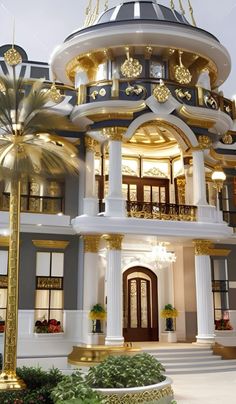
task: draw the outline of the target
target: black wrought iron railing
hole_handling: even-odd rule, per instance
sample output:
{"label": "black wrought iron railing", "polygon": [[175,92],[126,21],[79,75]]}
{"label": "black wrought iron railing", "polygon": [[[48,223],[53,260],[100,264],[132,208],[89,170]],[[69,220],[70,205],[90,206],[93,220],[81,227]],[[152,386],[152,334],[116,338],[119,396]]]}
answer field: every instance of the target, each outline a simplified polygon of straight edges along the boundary
{"label": "black wrought iron railing", "polygon": [[150,219],[171,220],[180,221],[196,221],[196,217],[197,207],[188,205],[167,204],[163,203],[147,202],[127,201],[127,212],[129,217],[141,218]]}
{"label": "black wrought iron railing", "polygon": [[[53,214],[64,213],[64,197],[44,196],[21,195],[21,212],[38,213]],[[3,192],[0,198],[0,210],[5,210],[5,211],[9,210],[10,193]]]}
{"label": "black wrought iron railing", "polygon": [[228,223],[230,227],[236,228],[236,212],[228,211],[223,211],[223,220]]}

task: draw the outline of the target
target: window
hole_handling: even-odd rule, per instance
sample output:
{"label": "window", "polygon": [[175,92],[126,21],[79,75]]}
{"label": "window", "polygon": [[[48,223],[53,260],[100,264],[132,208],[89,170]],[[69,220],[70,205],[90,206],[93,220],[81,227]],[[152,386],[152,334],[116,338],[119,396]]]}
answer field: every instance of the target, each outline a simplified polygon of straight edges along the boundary
{"label": "window", "polygon": [[7,273],[8,275],[8,251],[4,250],[0,250],[0,320],[5,320],[6,318],[7,297],[8,278]]}
{"label": "window", "polygon": [[229,286],[228,281],[227,260],[224,258],[212,258],[212,287],[214,303],[214,314],[215,320],[228,319],[229,302],[228,291]]}
{"label": "window", "polygon": [[36,291],[35,314],[35,319],[40,321],[54,319],[62,323],[63,319],[64,295],[63,285],[64,267],[64,253],[58,252],[37,252],[36,267]]}

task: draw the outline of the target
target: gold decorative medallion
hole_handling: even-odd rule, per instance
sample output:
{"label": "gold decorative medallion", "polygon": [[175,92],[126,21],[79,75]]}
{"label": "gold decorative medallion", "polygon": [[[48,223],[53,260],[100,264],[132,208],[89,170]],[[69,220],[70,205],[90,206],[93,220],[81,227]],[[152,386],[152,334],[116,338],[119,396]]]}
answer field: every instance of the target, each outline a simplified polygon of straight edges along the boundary
{"label": "gold decorative medallion", "polygon": [[185,91],[182,89],[177,89],[176,88],[175,93],[178,99],[182,100],[182,99],[186,98],[187,101],[190,101],[192,97],[191,93],[189,91]]}
{"label": "gold decorative medallion", "polygon": [[142,66],[140,63],[138,59],[128,58],[121,66],[121,72],[124,77],[131,78],[135,78],[139,76],[141,74],[142,70]]}
{"label": "gold decorative medallion", "polygon": [[189,70],[183,65],[182,60],[182,56],[183,52],[181,51],[179,51],[179,65],[176,65],[174,68],[175,79],[181,84],[188,84],[191,82],[192,78],[192,76]]}
{"label": "gold decorative medallion", "polygon": [[212,141],[208,136],[204,135],[200,135],[198,138],[199,145],[200,149],[206,149],[210,148],[211,144],[212,146]]}
{"label": "gold decorative medallion", "polygon": [[229,132],[228,132],[224,134],[222,138],[222,140],[224,144],[232,144],[233,142],[233,138]]}
{"label": "gold decorative medallion", "polygon": [[11,66],[15,66],[21,63],[22,63],[22,58],[19,52],[13,47],[9,49],[4,53],[4,59],[7,64]]}
{"label": "gold decorative medallion", "polygon": [[195,249],[195,254],[196,256],[211,255],[212,247],[213,245],[211,241],[207,240],[195,240],[193,241]]}
{"label": "gold decorative medallion", "polygon": [[48,93],[49,95],[50,100],[54,102],[55,103],[60,103],[62,101],[63,97],[59,89],[57,89],[55,83],[52,83],[51,88],[50,88]]}
{"label": "gold decorative medallion", "polygon": [[156,85],[156,86],[153,90],[153,95],[156,99],[157,101],[161,103],[165,103],[168,99],[171,93],[167,86],[166,86],[162,80],[160,80],[160,84]]}

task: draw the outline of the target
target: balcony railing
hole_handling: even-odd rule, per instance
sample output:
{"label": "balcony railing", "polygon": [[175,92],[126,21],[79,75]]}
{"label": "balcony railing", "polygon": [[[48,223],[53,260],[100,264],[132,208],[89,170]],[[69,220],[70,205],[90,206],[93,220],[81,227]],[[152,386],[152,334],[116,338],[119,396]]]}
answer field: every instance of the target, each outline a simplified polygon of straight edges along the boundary
{"label": "balcony railing", "polygon": [[[38,213],[53,214],[64,213],[64,197],[60,196],[61,197],[47,196],[41,196],[21,195],[21,212]],[[3,192],[0,201],[0,210],[8,211],[9,209],[10,193]]]}
{"label": "balcony railing", "polygon": [[195,206],[185,205],[170,204],[149,202],[145,202],[127,201],[127,212],[129,217],[149,219],[169,220],[180,221],[196,221],[196,213],[197,209]]}

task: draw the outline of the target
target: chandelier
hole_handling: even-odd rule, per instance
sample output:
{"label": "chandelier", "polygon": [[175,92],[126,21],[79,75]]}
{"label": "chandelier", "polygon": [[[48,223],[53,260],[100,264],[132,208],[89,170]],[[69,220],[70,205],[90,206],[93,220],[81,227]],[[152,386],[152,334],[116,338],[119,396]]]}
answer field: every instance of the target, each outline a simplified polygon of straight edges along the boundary
{"label": "chandelier", "polygon": [[148,255],[149,262],[151,262],[156,270],[164,267],[167,265],[166,264],[172,263],[176,261],[176,257],[175,253],[167,251],[165,242],[161,242],[153,246],[152,251]]}

